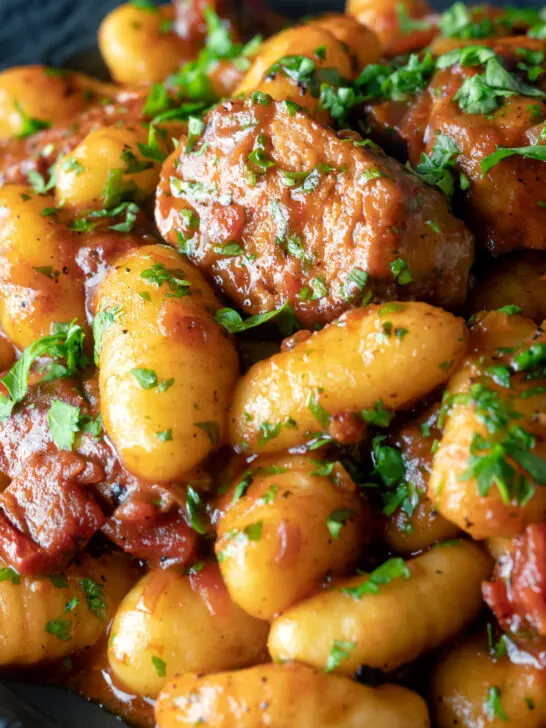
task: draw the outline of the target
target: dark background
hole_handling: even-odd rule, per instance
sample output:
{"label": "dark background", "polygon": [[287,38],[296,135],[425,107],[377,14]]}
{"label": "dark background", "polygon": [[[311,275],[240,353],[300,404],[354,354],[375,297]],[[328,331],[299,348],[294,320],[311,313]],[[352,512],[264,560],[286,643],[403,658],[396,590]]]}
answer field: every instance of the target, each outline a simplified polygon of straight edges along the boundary
{"label": "dark background", "polygon": [[[57,67],[65,65],[82,67],[81,56],[87,57],[86,52],[95,48],[97,30],[101,20],[121,0],[0,0],[0,68],[37,63],[42,63]],[[0,728],[121,728],[123,724],[72,694],[55,689],[25,684],[10,684],[8,692],[0,682]],[[343,9],[344,0],[267,0],[269,6],[279,12],[293,17]],[[492,4],[542,7],[542,0],[526,0],[524,4],[516,0],[490,0]],[[436,9],[441,10],[451,5],[454,0],[429,0]],[[25,708],[29,703],[38,709]],[[474,0],[473,4],[479,4],[480,0]]]}
{"label": "dark background", "polygon": [[[0,0],[0,68],[9,66],[39,63],[55,66],[61,66],[71,59],[75,54],[94,45],[99,24],[102,18],[114,7],[121,4],[121,0]],[[343,8],[344,0],[272,0],[269,4],[280,12],[292,16]]]}
{"label": "dark background", "polygon": [[[43,63],[54,66],[62,66],[83,50],[93,47],[99,23],[106,13],[121,2],[118,0],[0,0],[0,67],[38,63]],[[292,16],[318,13],[328,10],[342,10],[345,0],[269,0],[270,6],[282,13]],[[450,0],[431,0],[432,4],[440,10],[451,4]],[[524,5],[516,0],[497,0],[494,4]],[[541,0],[526,0],[525,6],[543,6]],[[479,0],[475,0],[474,4],[479,4]]]}

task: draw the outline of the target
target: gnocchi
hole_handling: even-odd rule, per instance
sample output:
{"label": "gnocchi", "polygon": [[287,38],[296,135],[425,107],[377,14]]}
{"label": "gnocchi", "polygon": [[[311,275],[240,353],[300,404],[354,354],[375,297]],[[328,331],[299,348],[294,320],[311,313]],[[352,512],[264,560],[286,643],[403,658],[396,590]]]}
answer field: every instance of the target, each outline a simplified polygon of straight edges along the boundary
{"label": "gnocchi", "polygon": [[217,523],[216,554],[228,589],[234,601],[255,617],[270,619],[313,591],[327,575],[346,568],[353,559],[353,554],[373,536],[368,507],[358,497],[354,483],[340,463],[331,464],[302,456],[256,465],[242,474],[225,496],[226,510]]}
{"label": "gnocchi", "polygon": [[114,673],[124,685],[137,694],[156,697],[163,686],[180,673],[197,672],[201,674],[236,669],[258,661],[264,650],[268,631],[267,623],[254,619],[232,602],[224,585],[217,566],[209,562],[192,567],[186,576],[175,570],[157,571],[147,574],[125,597],[118,610],[111,629],[108,651],[109,661]]}
{"label": "gnocchi", "polygon": [[219,305],[213,292],[197,270],[190,267],[179,254],[167,247],[145,246],[119,259],[98,290],[95,322],[95,335],[102,330],[98,348],[102,413],[105,428],[115,443],[122,460],[129,470],[149,480],[167,481],[181,477],[197,465],[218,445],[225,441],[227,432],[227,410],[237,375],[238,363],[235,348],[211,316]]}
{"label": "gnocchi", "polygon": [[[437,308],[421,303],[392,303],[352,311],[292,348],[255,365],[238,383],[233,400],[230,439],[234,446],[254,452],[269,453],[300,445],[326,432],[332,416],[347,410],[356,411],[373,408],[375,402],[381,400],[386,408],[395,410],[404,408],[445,381],[461,360],[466,348],[466,329],[463,321]],[[407,332],[401,337],[397,335],[397,330]]]}
{"label": "gnocchi", "polygon": [[[481,607],[480,585],[490,571],[489,561],[477,545],[462,541],[453,544],[448,542],[404,564],[388,562],[387,575],[387,585],[380,589],[366,586],[369,581],[361,576],[338,582],[332,590],[318,594],[286,611],[273,622],[268,643],[270,653],[275,661],[297,660],[321,669],[333,670],[350,677],[360,665],[391,671],[413,660],[428,650],[434,649],[473,620]],[[374,580],[373,572],[369,579]]]}
{"label": "gnocchi", "polygon": [[357,728],[371,721],[379,728],[428,728],[430,724],[426,706],[418,695],[399,686],[387,685],[377,688],[366,687],[337,676],[328,676],[300,665],[287,666],[263,665],[243,671],[213,675],[202,678],[196,675],[186,675],[174,681],[161,695],[157,710],[159,728],[169,728],[189,722],[207,724],[216,728],[258,728],[266,722],[279,728],[302,728],[312,725],[318,728]]}

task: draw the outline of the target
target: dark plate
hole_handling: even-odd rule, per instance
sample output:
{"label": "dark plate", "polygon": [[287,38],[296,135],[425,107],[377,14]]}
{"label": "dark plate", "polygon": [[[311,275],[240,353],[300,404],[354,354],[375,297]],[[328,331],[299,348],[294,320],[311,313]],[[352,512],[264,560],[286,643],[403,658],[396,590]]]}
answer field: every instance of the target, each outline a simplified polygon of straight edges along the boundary
{"label": "dark plate", "polygon": [[[109,10],[120,4],[119,0],[17,0],[0,0],[0,68],[24,64],[43,63],[54,66],[67,66],[101,76],[101,60],[96,48],[96,35],[99,23]],[[120,728],[126,724],[104,712],[100,708],[65,690],[26,683],[6,681],[0,684],[0,728],[105,728]],[[329,10],[342,10],[345,0],[268,0],[268,5],[279,12],[291,16],[315,14]],[[453,0],[433,0],[433,5],[439,10],[451,5]],[[526,0],[525,6],[543,7],[542,0]],[[499,5],[519,5],[518,0],[492,3]],[[471,4],[479,4],[478,0]]]}

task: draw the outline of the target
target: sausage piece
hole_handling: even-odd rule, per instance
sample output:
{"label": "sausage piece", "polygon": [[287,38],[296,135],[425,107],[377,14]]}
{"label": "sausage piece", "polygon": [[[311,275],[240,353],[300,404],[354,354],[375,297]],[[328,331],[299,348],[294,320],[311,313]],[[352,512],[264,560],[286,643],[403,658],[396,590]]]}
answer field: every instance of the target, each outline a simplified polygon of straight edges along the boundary
{"label": "sausage piece", "polygon": [[156,205],[156,222],[166,240],[186,253],[193,262],[246,312],[253,314],[271,310],[288,301],[304,326],[326,323],[368,297],[426,300],[450,308],[465,301],[468,273],[473,254],[473,239],[464,225],[450,214],[445,199],[381,152],[352,137],[341,138],[286,102],[276,102],[261,95],[247,101],[235,100],[224,102],[209,113],[203,135],[177,150],[164,165]]}

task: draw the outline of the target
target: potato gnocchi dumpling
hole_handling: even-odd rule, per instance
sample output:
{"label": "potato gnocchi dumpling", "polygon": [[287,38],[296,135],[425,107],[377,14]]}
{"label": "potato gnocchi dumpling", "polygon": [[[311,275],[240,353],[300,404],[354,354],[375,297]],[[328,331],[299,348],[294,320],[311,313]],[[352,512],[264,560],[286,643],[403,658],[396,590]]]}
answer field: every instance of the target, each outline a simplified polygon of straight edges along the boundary
{"label": "potato gnocchi dumpling", "polygon": [[91,132],[72,152],[62,157],[56,165],[56,193],[59,204],[66,207],[81,209],[103,207],[105,192],[115,170],[119,170],[119,180],[115,182],[125,190],[131,189],[133,200],[140,200],[153,194],[159,178],[159,164],[143,157],[138,148],[147,142],[148,133],[145,128],[120,127],[104,127]]}
{"label": "potato gnocchi dumpling", "polygon": [[538,325],[546,319],[546,255],[540,252],[528,251],[508,255],[500,259],[480,286],[476,287],[471,296],[469,303],[473,311],[478,312],[502,308],[506,301],[521,309],[521,315],[534,320]]}
{"label": "potato gnocchi dumpling", "polygon": [[146,246],[121,257],[98,289],[94,328],[101,397],[101,410],[105,429],[117,447],[121,460],[131,472],[151,481],[167,481],[180,478],[203,460],[212,450],[225,441],[227,433],[227,411],[238,370],[237,355],[233,344],[212,317],[219,304],[212,290],[197,271],[186,263],[182,256],[168,247]]}
{"label": "potato gnocchi dumpling", "polygon": [[442,310],[423,303],[389,303],[354,310],[293,347],[254,365],[239,381],[233,398],[230,438],[233,445],[242,450],[268,453],[302,445],[326,433],[332,417],[341,412],[373,409],[375,403],[380,400],[388,410],[404,409],[447,380],[462,359],[466,349],[466,329],[463,321]]}
{"label": "potato gnocchi dumpling", "polygon": [[[491,570],[489,560],[477,545],[464,541],[440,544],[424,554],[406,562],[400,560],[388,561],[368,576],[360,576],[334,583],[333,588],[318,594],[286,611],[273,622],[268,643],[270,653],[275,661],[297,660],[318,668],[350,676],[362,665],[389,672],[415,659],[427,651],[437,647],[473,621],[481,607],[481,583]],[[377,583],[386,585],[379,589]]]}
{"label": "potato gnocchi dumpling", "polygon": [[385,55],[390,56],[395,56],[422,48],[432,40],[436,33],[436,26],[426,17],[433,11],[426,0],[406,0],[400,3],[389,0],[374,1],[368,0],[347,0],[346,12],[373,30],[377,35]]}
{"label": "potato gnocchi dumpling", "polygon": [[329,676],[301,665],[283,666],[269,664],[235,672],[202,677],[195,675],[182,676],[167,686],[160,698],[157,708],[158,728],[170,728],[187,723],[209,725],[213,728],[259,728],[264,725],[273,725],[277,728],[306,728],[311,725],[317,728],[358,728],[371,722],[378,728],[427,728],[431,725],[424,701],[415,693],[397,685],[387,685],[377,688],[371,688],[337,676]]}
{"label": "potato gnocchi dumpling", "polygon": [[[308,65],[314,69],[333,69],[344,78],[351,78],[354,73],[350,55],[347,48],[338,38],[335,33],[328,30],[323,25],[310,24],[299,27],[287,29],[269,39],[261,45],[256,58],[247,73],[234,92],[234,96],[249,95],[255,92],[267,94],[274,99],[291,101],[302,106],[314,117],[318,109],[318,96],[296,77],[290,66],[290,58],[306,59]],[[327,122],[330,117],[327,111],[318,111],[317,118]]]}
{"label": "potato gnocchi dumpling", "polygon": [[518,315],[498,311],[478,316],[471,335],[469,356],[450,382],[443,405],[445,420],[442,437],[435,453],[428,488],[429,497],[443,516],[477,539],[516,535],[530,523],[542,522],[546,513],[546,480],[542,464],[546,453],[544,411],[546,404],[543,370],[540,363],[540,353],[546,350],[544,334],[532,321]]}
{"label": "potato gnocchi dumpling", "polygon": [[32,665],[57,659],[88,649],[104,635],[119,603],[134,581],[136,571],[126,558],[117,553],[110,556],[95,558],[87,556],[78,564],[73,565],[63,574],[53,574],[50,578],[38,579],[20,576],[10,566],[0,566],[0,665]]}
{"label": "potato gnocchi dumpling", "polygon": [[2,329],[16,347],[23,349],[41,337],[50,334],[53,324],[75,320],[82,325],[86,319],[83,282],[81,273],[74,262],[77,249],[76,235],[53,216],[42,214],[56,208],[55,199],[49,195],[36,195],[30,187],[9,184],[0,190],[0,322]]}
{"label": "potato gnocchi dumpling", "polygon": [[128,689],[140,695],[156,697],[163,686],[180,673],[211,673],[243,667],[258,661],[264,650],[268,632],[267,623],[254,619],[233,603],[224,585],[217,565],[210,562],[200,562],[189,568],[188,574],[183,574],[177,569],[152,571],[136,584],[120,605],[111,628],[108,652],[109,661],[114,673]]}
{"label": "potato gnocchi dumpling", "polygon": [[41,130],[67,121],[101,98],[106,98],[118,91],[115,85],[102,82],[82,74],[37,65],[10,68],[0,73],[0,140],[29,137]]}
{"label": "potato gnocchi dumpling", "polygon": [[175,12],[173,7],[165,5],[156,8],[143,2],[142,7],[129,2],[111,11],[104,19],[99,30],[98,39],[101,52],[114,79],[119,83],[128,84],[150,83],[163,81],[168,74],[175,71],[183,61],[190,60],[198,49],[179,36],[174,31]]}
{"label": "potato gnocchi dumpling", "polygon": [[487,725],[496,728],[511,725],[521,728],[538,728],[542,727],[546,706],[546,674],[531,665],[512,663],[508,655],[492,656],[485,639],[473,638],[451,652],[439,662],[434,672],[431,688],[432,711],[435,724],[440,728],[451,728],[456,725],[466,728],[476,728]]}
{"label": "potato gnocchi dumpling", "polygon": [[260,465],[258,461],[238,477],[224,497],[219,510],[226,510],[217,521],[216,555],[229,592],[234,601],[255,617],[269,619],[314,591],[324,578],[347,568],[360,548],[373,537],[369,507],[357,494],[355,485],[341,464],[302,457],[276,460]]}

